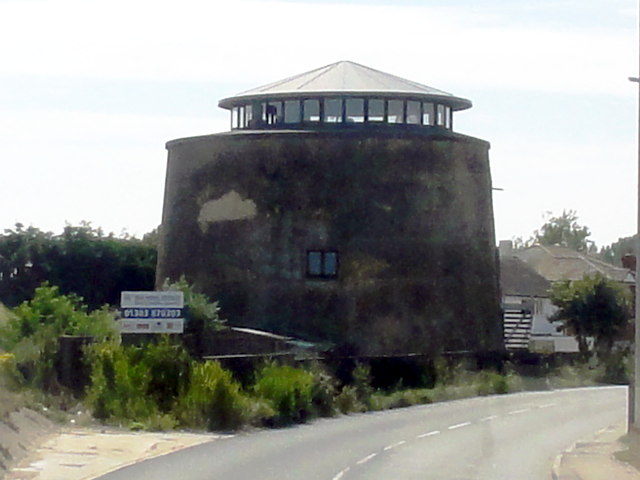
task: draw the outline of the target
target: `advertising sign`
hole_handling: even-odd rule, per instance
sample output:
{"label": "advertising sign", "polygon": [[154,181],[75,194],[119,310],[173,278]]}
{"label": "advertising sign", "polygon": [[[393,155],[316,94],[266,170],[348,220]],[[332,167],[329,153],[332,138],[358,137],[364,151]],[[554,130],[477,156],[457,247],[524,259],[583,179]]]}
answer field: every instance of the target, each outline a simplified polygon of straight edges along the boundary
{"label": "advertising sign", "polygon": [[121,295],[121,318],[119,322],[121,333],[184,333],[184,302],[183,293],[178,291],[123,291]]}

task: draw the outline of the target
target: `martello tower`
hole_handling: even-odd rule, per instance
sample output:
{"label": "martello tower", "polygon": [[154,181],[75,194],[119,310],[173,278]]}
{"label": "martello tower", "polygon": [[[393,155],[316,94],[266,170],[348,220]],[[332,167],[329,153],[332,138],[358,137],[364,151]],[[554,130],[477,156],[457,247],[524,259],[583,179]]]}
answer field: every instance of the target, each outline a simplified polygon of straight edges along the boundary
{"label": "martello tower", "polygon": [[469,100],[351,62],[342,61],[221,100],[218,105],[231,111],[230,132],[170,141],[157,280],[175,279],[183,275],[220,304],[230,325],[254,327],[316,341],[328,341],[362,355],[501,350],[502,336],[487,142],[453,132],[453,113],[471,107]]}

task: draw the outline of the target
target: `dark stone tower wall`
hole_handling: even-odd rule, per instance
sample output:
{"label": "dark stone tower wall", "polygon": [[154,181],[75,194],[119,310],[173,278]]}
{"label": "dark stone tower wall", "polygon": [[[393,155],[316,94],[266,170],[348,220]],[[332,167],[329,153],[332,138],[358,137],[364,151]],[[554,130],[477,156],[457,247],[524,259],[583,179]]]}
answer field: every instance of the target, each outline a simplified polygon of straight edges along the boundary
{"label": "dark stone tower wall", "polygon": [[[167,146],[169,153],[157,282],[183,275],[212,298],[220,301],[222,312],[231,325],[248,326],[349,347],[362,354],[393,354],[421,352],[501,350],[502,338],[487,142],[450,132],[436,133],[425,131],[387,133],[375,132],[235,132],[171,141]],[[336,250],[339,254],[338,279],[309,279],[306,274],[307,250]]]}

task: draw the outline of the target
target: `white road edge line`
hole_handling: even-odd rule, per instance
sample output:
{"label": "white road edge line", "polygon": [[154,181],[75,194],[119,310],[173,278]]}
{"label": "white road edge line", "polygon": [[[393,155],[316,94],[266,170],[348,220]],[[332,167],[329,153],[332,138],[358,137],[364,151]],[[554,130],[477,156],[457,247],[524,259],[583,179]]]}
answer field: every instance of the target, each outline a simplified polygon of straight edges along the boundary
{"label": "white road edge line", "polygon": [[360,465],[366,463],[377,455],[377,453],[373,453],[363,458],[356,462],[356,464]]}
{"label": "white road edge line", "polygon": [[350,469],[350,467],[347,467],[334,476],[332,480],[340,480]]}
{"label": "white road edge line", "polygon": [[510,415],[514,415],[526,412],[532,410],[529,408],[525,408],[527,409],[522,409],[509,412],[507,413]]}
{"label": "white road edge line", "polygon": [[469,422],[465,422],[449,426],[448,429],[451,430],[457,429],[460,428],[467,426],[471,424],[471,422],[467,421]]}
{"label": "white road edge line", "polygon": [[416,438],[423,438],[440,434],[440,432],[439,430],[435,430],[433,431],[418,435]]}

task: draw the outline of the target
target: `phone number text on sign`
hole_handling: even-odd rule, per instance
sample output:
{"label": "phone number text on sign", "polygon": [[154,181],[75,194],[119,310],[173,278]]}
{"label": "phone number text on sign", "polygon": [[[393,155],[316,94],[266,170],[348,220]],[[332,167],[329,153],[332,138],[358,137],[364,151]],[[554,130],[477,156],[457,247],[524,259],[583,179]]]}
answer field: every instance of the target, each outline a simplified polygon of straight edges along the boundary
{"label": "phone number text on sign", "polygon": [[156,319],[178,319],[183,318],[183,309],[179,308],[121,308],[121,314],[122,318],[133,318]]}

